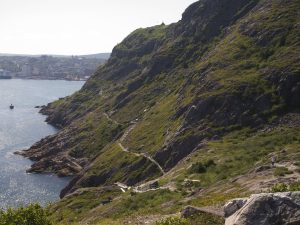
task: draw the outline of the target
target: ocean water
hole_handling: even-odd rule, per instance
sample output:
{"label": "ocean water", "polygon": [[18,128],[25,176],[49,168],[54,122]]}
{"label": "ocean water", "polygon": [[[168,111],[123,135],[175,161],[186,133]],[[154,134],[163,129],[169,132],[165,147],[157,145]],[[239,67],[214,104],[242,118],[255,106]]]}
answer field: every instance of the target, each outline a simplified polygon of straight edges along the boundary
{"label": "ocean water", "polygon": [[[30,203],[37,202],[43,205],[58,199],[60,190],[65,187],[71,178],[60,178],[54,175],[46,174],[30,174],[26,173],[26,169],[28,169],[33,162],[18,155],[13,154],[13,152],[27,148],[42,138],[57,132],[55,128],[45,123],[45,117],[37,112],[40,110],[33,107],[37,106],[44,105],[61,97],[64,97],[73,93],[81,88],[84,82],[74,81],[60,81],[38,80],[0,80],[0,208],[17,207]],[[11,103],[16,107],[12,110],[8,109]]]}

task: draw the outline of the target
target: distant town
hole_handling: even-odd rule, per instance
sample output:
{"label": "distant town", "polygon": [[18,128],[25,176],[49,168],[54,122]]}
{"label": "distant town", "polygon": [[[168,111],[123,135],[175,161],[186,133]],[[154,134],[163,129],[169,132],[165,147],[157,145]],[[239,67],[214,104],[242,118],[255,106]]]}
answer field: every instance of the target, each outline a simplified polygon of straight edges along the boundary
{"label": "distant town", "polygon": [[98,66],[106,62],[109,57],[110,53],[102,53],[98,54],[81,56],[66,56],[44,55],[37,56],[17,55],[10,55],[0,54],[0,79],[9,79],[13,78],[18,79],[38,79],[61,80],[86,80],[94,73]]}

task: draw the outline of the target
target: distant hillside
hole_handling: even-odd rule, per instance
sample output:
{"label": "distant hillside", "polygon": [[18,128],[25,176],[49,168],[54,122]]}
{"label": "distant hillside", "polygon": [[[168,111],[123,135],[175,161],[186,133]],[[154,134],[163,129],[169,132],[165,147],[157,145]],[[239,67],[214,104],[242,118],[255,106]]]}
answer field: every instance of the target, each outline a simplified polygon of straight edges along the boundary
{"label": "distant hillside", "polygon": [[64,57],[69,58],[73,56],[89,58],[98,58],[105,59],[107,60],[110,56],[111,53],[99,53],[95,54],[81,55],[63,55],[47,54],[40,54],[36,55],[24,54],[18,54],[4,53],[0,53],[0,56],[16,56],[33,57],[42,57],[40,56],[45,55],[55,57]]}
{"label": "distant hillside", "polygon": [[91,58],[106,59],[108,59],[110,57],[111,53],[99,53],[97,54],[84,55],[80,55],[80,57]]}
{"label": "distant hillside", "polygon": [[[155,224],[156,220],[179,213],[185,206],[193,205],[219,216],[223,204],[231,198],[248,196],[252,193],[258,193],[276,190],[285,185],[299,187],[300,173],[300,0],[200,0],[188,7],[179,22],[167,26],[163,24],[135,31],[114,48],[110,58],[104,66],[99,67],[78,93],[52,103],[42,109],[42,113],[48,115],[47,122],[62,128],[57,134],[41,140],[22,154],[35,161],[29,172],[52,172],[62,176],[76,176],[61,193],[62,200],[51,206],[51,214],[56,224]],[[222,224],[223,218],[216,219],[204,213],[188,222],[174,224]],[[271,157],[276,157],[275,166],[271,165]],[[265,209],[262,205],[262,216]]]}
{"label": "distant hillside", "polygon": [[10,76],[14,78],[31,79],[56,79],[79,80],[85,80],[93,74],[98,66],[106,62],[110,55],[109,53],[100,53],[100,54],[77,56],[48,55],[28,55],[0,54],[0,68],[6,76]]}

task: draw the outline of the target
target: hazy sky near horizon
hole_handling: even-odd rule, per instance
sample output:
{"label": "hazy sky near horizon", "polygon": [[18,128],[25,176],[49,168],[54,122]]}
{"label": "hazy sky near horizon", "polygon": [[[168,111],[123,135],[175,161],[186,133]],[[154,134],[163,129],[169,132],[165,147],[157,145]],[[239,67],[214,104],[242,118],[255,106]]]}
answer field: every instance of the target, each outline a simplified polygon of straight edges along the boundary
{"label": "hazy sky near horizon", "polygon": [[181,19],[181,15],[186,8],[197,0],[0,0],[0,53],[37,54],[66,54],[71,55],[88,54],[104,52],[110,52],[115,45],[123,40],[129,33],[138,28],[160,24],[163,22],[167,24],[175,22]]}

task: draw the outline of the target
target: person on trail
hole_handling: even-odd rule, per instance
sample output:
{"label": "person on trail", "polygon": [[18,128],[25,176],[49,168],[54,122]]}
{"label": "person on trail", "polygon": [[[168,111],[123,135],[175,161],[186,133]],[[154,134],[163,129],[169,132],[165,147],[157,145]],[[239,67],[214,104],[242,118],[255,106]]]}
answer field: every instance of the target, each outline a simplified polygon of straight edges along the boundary
{"label": "person on trail", "polygon": [[276,158],[274,155],[271,157],[271,161],[273,168],[275,166]]}

